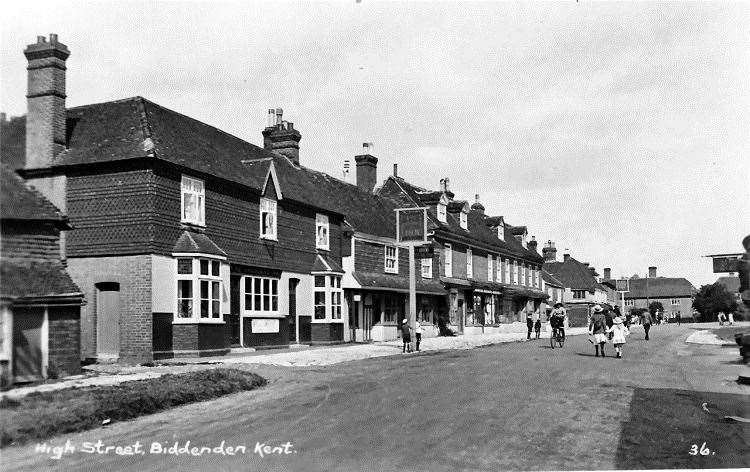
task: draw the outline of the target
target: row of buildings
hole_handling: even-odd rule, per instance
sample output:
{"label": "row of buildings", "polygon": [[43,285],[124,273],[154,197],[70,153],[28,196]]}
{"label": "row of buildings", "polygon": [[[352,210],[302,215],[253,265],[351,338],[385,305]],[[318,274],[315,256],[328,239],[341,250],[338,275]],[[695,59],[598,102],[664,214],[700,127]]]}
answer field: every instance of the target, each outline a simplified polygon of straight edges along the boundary
{"label": "row of buildings", "polygon": [[[524,321],[528,313],[541,314],[556,300],[582,307],[575,320],[585,322],[585,306],[615,300],[612,288],[594,270],[566,255],[559,263],[551,241],[540,252],[525,226],[514,226],[498,215],[488,214],[476,195],[474,203],[457,199],[445,177],[432,190],[419,187],[398,176],[396,168],[377,189],[378,160],[366,146],[356,158],[356,186],[306,167],[299,148],[301,134],[279,109],[269,109],[262,148],[186,116],[139,97],[66,109],[65,72],[69,50],[53,34],[27,47],[28,71],[27,113],[22,129],[4,134],[2,208],[2,339],[0,362],[6,382],[74,373],[80,360],[142,362],[168,357],[224,354],[234,347],[278,347],[300,342],[317,344],[395,339],[408,307],[409,261],[406,249],[395,242],[395,209],[427,207],[428,249],[415,261],[417,317],[430,337],[445,329],[467,334],[500,330],[509,323]],[[23,144],[8,143],[7,136],[16,136]]]}

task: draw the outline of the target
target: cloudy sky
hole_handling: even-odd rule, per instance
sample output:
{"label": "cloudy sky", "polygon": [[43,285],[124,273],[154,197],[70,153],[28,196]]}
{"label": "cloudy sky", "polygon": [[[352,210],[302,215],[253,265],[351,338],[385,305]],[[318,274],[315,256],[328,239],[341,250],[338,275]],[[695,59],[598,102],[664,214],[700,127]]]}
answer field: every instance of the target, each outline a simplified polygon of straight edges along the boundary
{"label": "cloudy sky", "polygon": [[122,2],[114,3],[19,2],[3,8],[0,59],[0,109],[13,116],[25,113],[26,70],[22,49],[39,34],[57,33],[73,53],[68,61],[68,107],[140,95],[260,145],[268,107],[281,107],[302,134],[301,163],[340,176],[344,161],[361,152],[361,142],[374,142],[381,181],[398,162],[400,175],[419,185],[437,189],[440,177],[448,176],[457,197],[472,200],[477,193],[491,215],[504,215],[511,224],[525,224],[538,241],[554,240],[559,250],[599,268],[612,267],[614,276],[645,273],[649,265],[658,266],[659,276],[685,276],[697,286],[716,280],[705,254],[739,251],[741,238],[750,232],[750,3],[685,4],[627,3],[392,3],[355,0],[337,3]]}

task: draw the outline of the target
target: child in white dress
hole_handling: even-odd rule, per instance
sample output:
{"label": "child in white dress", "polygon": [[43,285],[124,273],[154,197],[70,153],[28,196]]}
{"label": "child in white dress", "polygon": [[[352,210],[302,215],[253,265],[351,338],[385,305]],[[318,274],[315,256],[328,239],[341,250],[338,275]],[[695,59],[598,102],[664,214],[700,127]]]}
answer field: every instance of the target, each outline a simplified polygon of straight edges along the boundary
{"label": "child in white dress", "polygon": [[621,318],[619,316],[614,318],[612,327],[607,330],[612,334],[612,341],[614,345],[616,353],[616,358],[622,358],[622,347],[626,342],[626,338],[630,333],[628,329],[624,324]]}

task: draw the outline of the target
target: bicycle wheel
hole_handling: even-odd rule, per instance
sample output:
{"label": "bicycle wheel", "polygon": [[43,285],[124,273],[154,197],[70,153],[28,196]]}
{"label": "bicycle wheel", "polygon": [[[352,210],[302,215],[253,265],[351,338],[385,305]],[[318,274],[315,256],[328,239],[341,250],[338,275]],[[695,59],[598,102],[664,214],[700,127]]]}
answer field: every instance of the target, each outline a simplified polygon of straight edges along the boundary
{"label": "bicycle wheel", "polygon": [[550,346],[553,350],[554,348],[554,346],[556,334],[554,329],[553,329],[550,335]]}
{"label": "bicycle wheel", "polygon": [[558,334],[557,338],[557,342],[558,342],[560,348],[562,348],[564,343],[564,339],[563,335],[559,334]]}

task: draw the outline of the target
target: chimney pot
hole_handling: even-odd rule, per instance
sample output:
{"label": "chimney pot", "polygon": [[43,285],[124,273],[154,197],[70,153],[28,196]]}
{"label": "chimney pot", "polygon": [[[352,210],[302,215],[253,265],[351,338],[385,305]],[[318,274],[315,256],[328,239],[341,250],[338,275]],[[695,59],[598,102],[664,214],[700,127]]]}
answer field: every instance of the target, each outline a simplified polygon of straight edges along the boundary
{"label": "chimney pot", "polygon": [[648,269],[649,273],[648,277],[651,278],[656,278],[657,276],[657,267],[655,266],[650,266]]}
{"label": "chimney pot", "polygon": [[567,262],[570,258],[570,254],[566,253],[564,255],[563,253],[564,261],[565,262]]}
{"label": "chimney pot", "polygon": [[398,177],[398,165],[399,164],[395,163],[393,165],[393,175],[394,177]]}
{"label": "chimney pot", "polygon": [[50,43],[54,43],[53,44],[58,42],[58,35],[54,33],[50,33]]}
{"label": "chimney pot", "polygon": [[46,38],[44,36],[38,35],[37,38],[37,44],[47,43],[46,42]]}
{"label": "chimney pot", "polygon": [[611,268],[604,268],[603,270],[603,274],[604,280],[610,280],[611,278]]}
{"label": "chimney pot", "polygon": [[264,148],[268,150],[284,156],[288,158],[296,164],[299,164],[299,143],[301,139],[301,135],[298,131],[294,129],[293,123],[287,122],[282,119],[283,115],[283,108],[269,108],[268,113],[269,126],[264,129],[262,133],[264,138]]}

